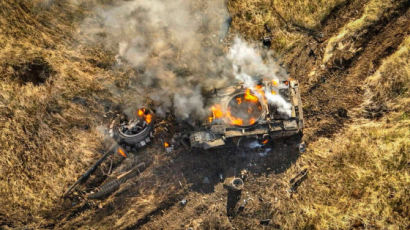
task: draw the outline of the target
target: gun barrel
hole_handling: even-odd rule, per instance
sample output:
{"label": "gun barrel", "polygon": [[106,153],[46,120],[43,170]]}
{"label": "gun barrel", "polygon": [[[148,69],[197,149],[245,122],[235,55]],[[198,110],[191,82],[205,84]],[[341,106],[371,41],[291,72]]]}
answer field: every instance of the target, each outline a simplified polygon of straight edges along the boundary
{"label": "gun barrel", "polygon": [[64,197],[71,193],[72,190],[79,184],[85,181],[98,167],[108,156],[114,152],[113,150],[117,149],[118,145],[117,143],[113,143],[110,147],[108,151],[96,162],[83,174],[81,176],[74,184],[70,186],[63,196]]}

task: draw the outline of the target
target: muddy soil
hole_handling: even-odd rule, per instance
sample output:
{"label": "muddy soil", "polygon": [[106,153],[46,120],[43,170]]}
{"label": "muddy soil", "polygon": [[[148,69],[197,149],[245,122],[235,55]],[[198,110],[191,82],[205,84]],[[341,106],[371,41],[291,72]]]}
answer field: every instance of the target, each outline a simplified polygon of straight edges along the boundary
{"label": "muddy soil", "polygon": [[[342,128],[345,123],[349,121],[352,115],[350,111],[362,103],[364,93],[362,82],[376,71],[382,59],[394,52],[409,33],[410,27],[408,22],[410,15],[408,2],[398,6],[396,11],[373,25],[364,33],[354,41],[356,47],[361,47],[361,51],[351,54],[347,52],[337,53],[331,63],[323,66],[322,59],[327,43],[322,40],[311,38],[304,45],[295,49],[285,61],[291,76],[299,80],[302,88],[302,96],[304,103],[304,113],[306,121],[305,138],[309,143],[321,136],[330,136]],[[355,1],[338,10],[343,22],[347,22],[346,18],[355,18],[360,17],[360,11],[354,11],[357,4],[362,5],[367,1]],[[338,23],[336,17],[330,17],[322,30],[325,39],[330,37],[333,33],[337,32],[335,25],[343,25],[343,23]]]}

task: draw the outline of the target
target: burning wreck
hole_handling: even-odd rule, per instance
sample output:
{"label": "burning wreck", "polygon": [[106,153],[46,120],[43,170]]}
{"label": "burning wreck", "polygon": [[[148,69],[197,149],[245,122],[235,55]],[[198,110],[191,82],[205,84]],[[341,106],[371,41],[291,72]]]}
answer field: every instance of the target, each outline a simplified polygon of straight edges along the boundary
{"label": "burning wreck", "polygon": [[[191,147],[207,149],[220,147],[230,143],[239,145],[243,138],[259,140],[262,144],[266,144],[269,140],[301,134],[303,127],[303,114],[298,82],[290,79],[281,81],[275,80],[263,80],[249,87],[244,83],[216,90],[208,94],[210,115],[197,130],[188,134],[179,134],[179,136],[188,136]],[[117,116],[110,125],[108,143],[112,144],[108,151],[88,170],[69,188],[65,195],[69,194],[77,185],[85,181],[110,154],[117,153],[125,159],[129,158],[128,151],[133,152],[151,143],[153,135],[153,110],[143,108],[136,111],[134,118],[130,118],[124,115]],[[123,182],[138,174],[146,165],[142,163],[113,178],[88,195],[90,199],[99,199],[117,190]],[[163,147],[168,148],[169,144],[165,142]]]}
{"label": "burning wreck", "polygon": [[123,115],[119,116],[111,122],[110,132],[110,136],[114,138],[120,145],[125,146],[127,150],[139,148],[146,146],[147,144],[151,142],[152,134],[153,129],[152,124],[153,115],[151,110],[145,108],[141,108],[137,111],[134,119],[129,119]]}
{"label": "burning wreck", "polygon": [[190,143],[192,147],[207,149],[223,146],[230,141],[239,144],[241,138],[256,138],[262,142],[266,142],[270,139],[293,136],[302,132],[303,126],[303,114],[298,82],[295,80],[290,79],[285,81],[269,80],[263,80],[251,87],[246,87],[245,84],[223,88],[212,92],[210,96],[210,115],[207,120],[202,125],[199,131],[193,132],[190,136]]}

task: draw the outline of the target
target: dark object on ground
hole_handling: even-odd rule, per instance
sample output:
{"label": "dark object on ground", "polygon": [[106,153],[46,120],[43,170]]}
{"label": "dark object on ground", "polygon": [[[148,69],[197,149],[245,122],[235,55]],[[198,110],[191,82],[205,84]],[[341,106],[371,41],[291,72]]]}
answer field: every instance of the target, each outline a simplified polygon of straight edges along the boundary
{"label": "dark object on ground", "polygon": [[347,115],[348,111],[344,108],[339,108],[337,111],[338,116],[342,118],[346,118],[349,116]]}
{"label": "dark object on ground", "polygon": [[16,72],[15,76],[17,81],[22,85],[24,84],[31,83],[36,86],[40,85],[45,83],[48,78],[54,73],[54,71],[50,64],[47,61],[40,57],[41,58],[35,58],[34,60],[18,65],[14,66],[14,68]]}
{"label": "dark object on ground", "polygon": [[241,205],[240,205],[238,209],[238,213],[243,211],[244,210],[247,203],[247,202],[246,198],[245,201],[244,199]]}
{"label": "dark object on ground", "polygon": [[302,182],[307,178],[308,170],[306,169],[304,169],[293,178],[290,181],[291,186],[290,187],[289,192],[291,193],[295,193]]}
{"label": "dark object on ground", "polygon": [[226,184],[224,184],[224,188],[228,190],[228,195],[226,209],[227,207],[227,215],[230,217],[234,217],[236,213],[235,210],[235,208],[238,202],[241,198],[241,194],[244,184],[242,179],[238,178],[234,178],[230,183]]}
{"label": "dark object on ground", "polygon": [[265,220],[261,220],[260,223],[262,225],[269,225],[269,224],[271,220],[269,219],[263,219]]}
{"label": "dark object on ground", "polygon": [[139,175],[141,171],[143,171],[145,167],[145,163],[141,163],[136,166],[127,172],[121,175],[115,179],[109,182],[102,185],[101,187],[97,188],[97,191],[89,195],[88,198],[93,199],[100,199],[105,197],[109,195],[119,189],[120,185],[124,183],[129,179],[135,177]]}
{"label": "dark object on ground", "polygon": [[135,119],[127,118],[125,115],[118,117],[113,122],[111,125],[111,134],[114,138],[119,144],[128,146],[131,148],[140,148],[145,146],[151,142],[152,132],[152,114],[151,110],[145,109],[139,109]]}
{"label": "dark object on ground", "polygon": [[267,48],[270,48],[272,44],[272,38],[270,37],[264,37],[262,40],[263,46]]}
{"label": "dark object on ground", "polygon": [[64,197],[71,193],[71,192],[78,184],[82,183],[86,180],[88,179],[88,178],[98,167],[108,156],[117,150],[118,146],[115,142],[113,142],[106,153],[96,162],[75,182],[72,186],[70,186],[68,190],[64,193],[63,197]]}
{"label": "dark object on ground", "polygon": [[303,142],[299,144],[299,151],[300,153],[304,153],[306,150],[306,146],[305,142]]}
{"label": "dark object on ground", "polygon": [[185,206],[187,204],[187,200],[185,199],[184,199],[180,201],[181,206]]}

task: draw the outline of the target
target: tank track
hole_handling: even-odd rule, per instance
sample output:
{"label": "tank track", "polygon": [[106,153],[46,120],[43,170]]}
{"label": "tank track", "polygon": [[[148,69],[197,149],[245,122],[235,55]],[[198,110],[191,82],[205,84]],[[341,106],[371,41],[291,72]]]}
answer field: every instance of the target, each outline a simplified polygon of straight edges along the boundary
{"label": "tank track", "polygon": [[90,199],[102,199],[106,197],[119,189],[119,187],[129,179],[139,175],[141,171],[145,170],[145,163],[140,163],[119,178],[115,179],[104,184],[98,188],[97,187],[96,192],[89,194],[88,197]]}

